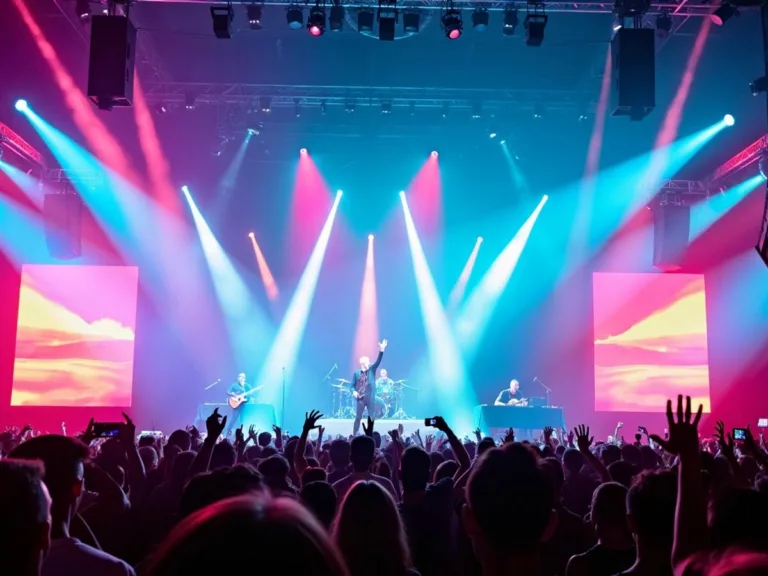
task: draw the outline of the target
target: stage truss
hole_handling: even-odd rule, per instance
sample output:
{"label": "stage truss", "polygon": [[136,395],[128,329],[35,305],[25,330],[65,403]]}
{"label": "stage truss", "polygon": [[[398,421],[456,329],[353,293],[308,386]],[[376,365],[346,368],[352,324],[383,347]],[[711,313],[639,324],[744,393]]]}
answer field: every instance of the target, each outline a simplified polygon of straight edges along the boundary
{"label": "stage truss", "polygon": [[[664,13],[684,17],[707,17],[713,12],[712,4],[695,4],[684,0],[680,2],[652,3],[647,13],[648,17]],[[610,14],[614,12],[614,4],[610,2],[591,1],[559,2],[545,2],[546,13]],[[492,11],[504,11],[507,7],[513,6],[524,13],[529,5],[527,0],[500,1],[464,0],[453,0],[453,9],[469,11],[479,7]],[[446,3],[442,0],[397,0],[396,7],[400,10],[444,10]],[[315,6],[314,2],[289,0],[266,0],[257,4],[264,6],[293,6],[306,7]],[[208,0],[134,0],[134,3],[142,3],[157,2],[166,4],[173,3],[202,4],[207,5],[215,4]],[[352,9],[367,8],[378,8],[378,2],[366,2],[352,1],[339,3],[344,7]],[[246,5],[253,4],[252,0],[231,0],[232,5]],[[327,6],[331,6],[330,1]]]}
{"label": "stage truss", "polygon": [[336,106],[379,107],[383,104],[396,108],[430,108],[469,109],[481,105],[483,110],[495,110],[532,109],[539,105],[544,105],[549,109],[583,109],[593,112],[596,104],[593,94],[587,91],[563,90],[508,90],[427,88],[368,86],[273,85],[236,83],[149,82],[144,85],[147,100],[156,103],[181,105],[192,95],[196,104],[218,105],[223,104],[259,105],[259,98],[269,98],[270,108],[283,108]]}
{"label": "stage truss", "polygon": [[45,170],[46,164],[43,155],[6,125],[0,122],[0,149],[8,150],[12,152],[29,163],[34,167],[40,169]]}

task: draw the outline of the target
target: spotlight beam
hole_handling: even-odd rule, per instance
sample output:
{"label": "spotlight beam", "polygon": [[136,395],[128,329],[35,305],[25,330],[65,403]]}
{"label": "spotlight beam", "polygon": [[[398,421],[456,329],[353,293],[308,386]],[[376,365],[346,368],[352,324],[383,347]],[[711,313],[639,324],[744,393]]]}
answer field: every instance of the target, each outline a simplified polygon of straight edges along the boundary
{"label": "spotlight beam", "polygon": [[447,307],[449,314],[452,314],[460,305],[464,297],[469,279],[473,270],[482,242],[482,238],[478,236],[472,251],[465,264],[455,285],[450,294]]}
{"label": "spotlight beam", "polygon": [[458,341],[466,362],[471,362],[474,358],[488,324],[495,310],[503,291],[507,286],[527,242],[535,223],[549,196],[544,196],[528,218],[497,258],[472,292],[460,311],[455,321],[454,328]]}
{"label": "spotlight beam", "polygon": [[190,209],[210,273],[215,293],[221,309],[225,317],[225,323],[238,365],[245,365],[264,351],[261,348],[273,331],[263,311],[254,303],[247,285],[218,241],[194,201],[189,188],[183,185],[182,191]]}
{"label": "spotlight beam", "polygon": [[400,195],[416,281],[422,319],[426,334],[428,353],[427,373],[417,375],[431,386],[440,386],[437,402],[438,407],[459,434],[472,429],[472,408],[476,403],[466,372],[462,357],[454,339],[449,322],[444,311],[408,205],[405,193],[401,191]]}
{"label": "spotlight beam", "polygon": [[[285,396],[287,386],[291,384],[299,349],[303,336],[325,254],[329,241],[335,218],[342,195],[339,191],[300,279],[290,303],[258,377],[257,384],[264,385],[263,399],[265,403],[281,406],[281,413],[285,407],[277,401]],[[277,418],[282,426],[284,413]]]}
{"label": "spotlight beam", "polygon": [[276,282],[264,256],[260,246],[256,240],[254,234],[250,232],[249,237],[257,262],[258,269],[268,298],[271,302],[275,302],[279,295],[279,291]]}
{"label": "spotlight beam", "polygon": [[354,343],[353,358],[356,359],[364,355],[377,343],[379,335],[377,303],[377,294],[375,272],[374,247],[373,235],[369,235],[368,239],[364,273],[362,282],[357,325]]}

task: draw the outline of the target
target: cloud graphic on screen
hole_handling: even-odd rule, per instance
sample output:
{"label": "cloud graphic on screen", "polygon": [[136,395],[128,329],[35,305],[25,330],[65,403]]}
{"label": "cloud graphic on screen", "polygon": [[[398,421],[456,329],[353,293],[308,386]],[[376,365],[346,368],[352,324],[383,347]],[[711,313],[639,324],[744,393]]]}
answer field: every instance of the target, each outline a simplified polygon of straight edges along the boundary
{"label": "cloud graphic on screen", "polygon": [[595,340],[595,344],[619,344],[662,351],[684,345],[689,346],[693,344],[706,345],[706,316],[700,312],[706,308],[704,291],[702,282],[701,290],[673,302],[668,306],[657,311],[633,325],[621,334]]}
{"label": "cloud graphic on screen", "polygon": [[44,333],[47,340],[55,339],[59,343],[88,340],[134,340],[135,336],[134,331],[114,319],[104,318],[96,320],[90,323],[64,306],[47,298],[35,290],[27,286],[22,286],[20,292],[19,321],[19,337],[26,340],[29,334],[37,334]]}

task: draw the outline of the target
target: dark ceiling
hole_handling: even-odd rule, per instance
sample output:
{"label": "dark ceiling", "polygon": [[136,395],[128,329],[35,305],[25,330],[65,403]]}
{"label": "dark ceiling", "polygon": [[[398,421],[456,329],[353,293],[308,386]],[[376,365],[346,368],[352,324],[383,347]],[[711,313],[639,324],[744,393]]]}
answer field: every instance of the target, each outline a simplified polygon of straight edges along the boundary
{"label": "dark ceiling", "polygon": [[[551,14],[541,48],[526,47],[521,28],[513,38],[500,34],[500,13],[492,13],[489,29],[482,33],[473,31],[465,14],[466,31],[459,41],[448,41],[437,23],[437,11],[417,36],[386,43],[355,32],[350,18],[343,32],[313,39],[305,30],[288,30],[282,7],[265,7],[262,31],[248,30],[243,8],[236,7],[235,34],[231,40],[218,40],[213,36],[208,3],[137,2],[130,16],[139,29],[139,42],[174,82],[242,83],[337,87],[389,87],[428,90],[450,88],[458,90],[500,89],[540,96],[545,106],[559,92],[586,94],[593,103],[598,99],[601,72],[613,23],[611,14]],[[720,28],[712,28],[681,119],[680,134],[690,134],[730,112],[738,118],[736,127],[719,137],[716,145],[706,148],[684,174],[699,177],[765,132],[766,118],[764,99],[750,96],[748,82],[764,73],[758,13],[749,10]],[[603,164],[610,164],[649,150],[683,76],[690,51],[703,19],[691,18],[664,46],[656,58],[657,109],[641,123],[621,118],[608,118],[603,143]],[[541,163],[567,165],[570,157],[577,158],[567,172],[573,177],[581,168],[593,122],[578,123],[575,109],[556,111],[535,122],[530,111],[521,108],[520,114],[489,118],[473,124],[473,137],[486,138],[489,129],[511,134],[520,156],[538,157]],[[323,116],[312,110],[297,120],[292,113],[274,114],[268,121],[285,123],[271,132],[276,137],[306,132],[327,139],[332,132],[352,131],[356,137],[430,136],[431,143],[446,142],[445,123],[425,129],[426,120],[436,120],[440,113],[429,109],[411,116],[400,112],[384,119],[376,112],[364,110],[353,117],[338,111]],[[15,10],[4,1],[3,20],[14,23],[12,34],[0,38],[1,53],[24,52],[30,55],[29,64],[19,68],[9,57],[1,68],[6,105],[21,94],[51,94],[50,75]],[[74,0],[36,0],[30,4],[43,29],[83,87],[87,71],[87,27],[74,31],[71,20],[63,18],[56,1],[67,15],[74,12]],[[168,115],[183,119],[172,131],[186,130],[185,137],[199,129],[201,139],[214,140],[218,111],[195,110],[198,119],[191,125],[183,110]],[[450,128],[469,118],[466,111],[451,118]],[[456,144],[466,146],[478,143],[464,139]],[[147,74],[142,79],[150,89],[152,81]],[[170,128],[176,120],[162,120]]]}

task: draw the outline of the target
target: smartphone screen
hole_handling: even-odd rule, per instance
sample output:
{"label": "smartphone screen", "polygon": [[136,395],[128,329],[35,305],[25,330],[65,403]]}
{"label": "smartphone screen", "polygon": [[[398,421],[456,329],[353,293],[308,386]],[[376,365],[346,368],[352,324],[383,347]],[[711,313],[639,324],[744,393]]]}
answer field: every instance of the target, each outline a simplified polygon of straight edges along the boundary
{"label": "smartphone screen", "polygon": [[734,428],[733,431],[733,439],[737,441],[741,441],[746,440],[747,436],[747,432],[746,429],[742,428]]}
{"label": "smartphone screen", "polygon": [[425,421],[425,426],[434,427],[436,423],[436,419],[434,418],[426,418]]}
{"label": "smartphone screen", "polygon": [[121,427],[121,423],[97,423],[99,422],[93,424],[93,432],[95,437],[100,438],[111,438],[116,437],[119,435]]}
{"label": "smartphone screen", "polygon": [[759,418],[757,426],[760,428],[764,428],[768,427],[768,418]]}

